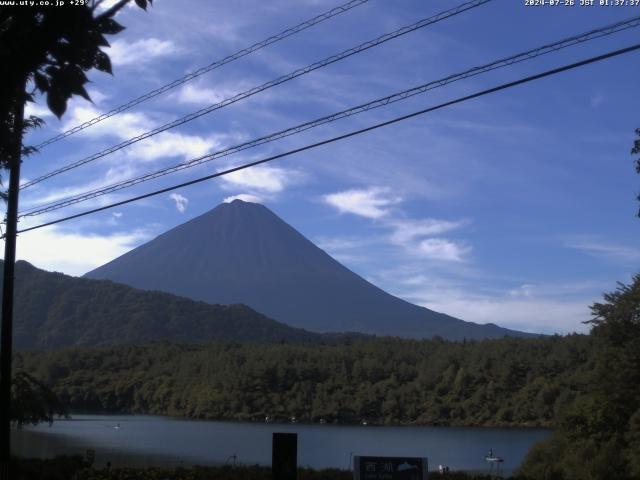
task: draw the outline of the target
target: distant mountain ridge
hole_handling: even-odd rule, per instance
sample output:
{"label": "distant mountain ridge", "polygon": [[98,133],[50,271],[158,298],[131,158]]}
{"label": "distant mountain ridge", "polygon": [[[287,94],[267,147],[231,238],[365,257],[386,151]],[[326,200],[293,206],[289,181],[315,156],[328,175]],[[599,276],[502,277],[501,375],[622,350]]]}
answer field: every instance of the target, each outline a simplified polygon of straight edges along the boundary
{"label": "distant mountain ridge", "polygon": [[[139,290],[132,287],[111,282],[79,278],[41,270],[24,261],[18,261],[16,267],[13,344],[16,350],[51,350],[63,347],[137,344],[159,340],[189,343],[196,343],[215,340],[270,342],[330,342],[339,338],[316,334],[279,323],[243,305],[213,305],[165,293]],[[0,270],[4,263],[0,259]]]}
{"label": "distant mountain ridge", "polygon": [[87,278],[108,279],[142,289],[163,291],[214,304],[244,304],[272,318],[289,325],[317,332],[348,331],[413,338],[429,338],[436,335],[453,340],[494,338],[506,335],[529,336],[522,332],[505,329],[493,324],[479,325],[420,307],[388,294],[337,262],[263,205],[236,200],[218,206],[210,211],[170,230],[114,260],[86,274]]}

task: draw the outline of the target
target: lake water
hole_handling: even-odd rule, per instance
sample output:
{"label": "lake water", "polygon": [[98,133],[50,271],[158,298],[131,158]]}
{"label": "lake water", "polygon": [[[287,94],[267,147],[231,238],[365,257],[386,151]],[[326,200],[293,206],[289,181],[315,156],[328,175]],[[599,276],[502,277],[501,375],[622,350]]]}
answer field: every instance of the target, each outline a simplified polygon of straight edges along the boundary
{"label": "lake water", "polygon": [[101,467],[109,461],[115,466],[184,465],[208,465],[232,462],[235,454],[238,463],[271,465],[271,438],[273,432],[298,432],[298,464],[318,469],[331,467],[349,469],[352,455],[376,455],[428,457],[430,470],[442,464],[456,470],[489,471],[484,458],[489,449],[504,459],[502,471],[508,474],[519,466],[528,451],[535,443],[548,437],[550,430],[541,429],[466,428],[460,427],[395,427],[288,424],[258,424],[188,420],[149,416],[125,416],[73,415],[73,419],[56,421],[53,426],[41,425],[26,428],[13,434],[12,451],[19,456],[44,458],[65,454],[84,454],[87,448],[96,450],[96,464]]}

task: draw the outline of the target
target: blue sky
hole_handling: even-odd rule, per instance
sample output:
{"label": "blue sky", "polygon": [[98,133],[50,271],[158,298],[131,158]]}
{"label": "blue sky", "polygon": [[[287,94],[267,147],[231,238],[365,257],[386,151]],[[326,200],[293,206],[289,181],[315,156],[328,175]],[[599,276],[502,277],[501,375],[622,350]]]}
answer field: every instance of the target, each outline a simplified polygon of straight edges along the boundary
{"label": "blue sky", "polygon": [[[639,187],[630,152],[635,128],[640,127],[638,84],[640,53],[634,53],[482,98],[250,170],[19,236],[18,256],[41,268],[79,275],[234,197],[262,202],[346,266],[387,291],[418,304],[468,320],[543,333],[587,331],[581,322],[589,318],[588,305],[636,272],[640,257],[636,196]],[[417,31],[223,109],[22,192],[23,208],[167,166],[478,65],[640,13],[640,7],[525,7],[523,1],[497,0],[481,7]],[[97,72],[90,74],[93,103],[74,99],[61,122],[47,113],[40,102],[29,109],[47,120],[46,127],[27,138],[34,144],[189,72],[340,4],[327,0],[210,2],[156,0],[148,13],[129,7],[118,18],[128,29],[110,40],[115,77]],[[215,102],[457,4],[453,1],[371,0],[366,4],[188,83],[160,97],[48,147],[24,162],[22,177],[27,180]],[[398,103],[63,210],[20,222],[26,227],[294,148],[520,77],[638,42],[638,28],[429,92]]]}

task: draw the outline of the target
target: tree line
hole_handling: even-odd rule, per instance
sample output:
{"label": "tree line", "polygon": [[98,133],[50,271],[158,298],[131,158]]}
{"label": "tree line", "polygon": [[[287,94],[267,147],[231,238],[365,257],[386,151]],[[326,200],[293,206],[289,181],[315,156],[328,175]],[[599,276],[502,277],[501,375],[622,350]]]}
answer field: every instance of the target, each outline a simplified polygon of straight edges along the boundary
{"label": "tree line", "polygon": [[16,367],[28,372],[50,385],[63,404],[72,412],[143,413],[205,419],[253,421],[296,419],[303,422],[449,425],[488,426],[551,426],[558,413],[574,400],[587,381],[592,338],[581,335],[524,339],[507,338],[487,341],[450,342],[437,339],[420,341],[389,338],[349,341],[340,344],[256,343],[217,342],[195,345],[160,342],[134,346],[118,346],[99,348],[71,348],[50,352],[21,352],[16,357]]}
{"label": "tree line", "polygon": [[554,433],[550,439],[537,445],[530,453],[522,469],[529,478],[543,480],[630,480],[640,478],[640,275],[636,275],[630,285],[620,284],[617,290],[604,296],[604,302],[591,306],[594,317],[591,338],[590,367],[585,378],[587,382],[574,401],[560,412],[555,422]]}

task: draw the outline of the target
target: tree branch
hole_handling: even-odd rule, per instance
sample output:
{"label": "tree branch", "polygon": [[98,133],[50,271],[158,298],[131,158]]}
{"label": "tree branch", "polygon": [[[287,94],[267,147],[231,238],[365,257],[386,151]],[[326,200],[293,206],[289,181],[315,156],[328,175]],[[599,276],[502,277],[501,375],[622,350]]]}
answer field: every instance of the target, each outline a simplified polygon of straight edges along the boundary
{"label": "tree branch", "polygon": [[114,15],[126,5],[131,0],[121,0],[104,12],[96,17],[95,16],[96,20],[100,20],[106,18],[110,18]]}

